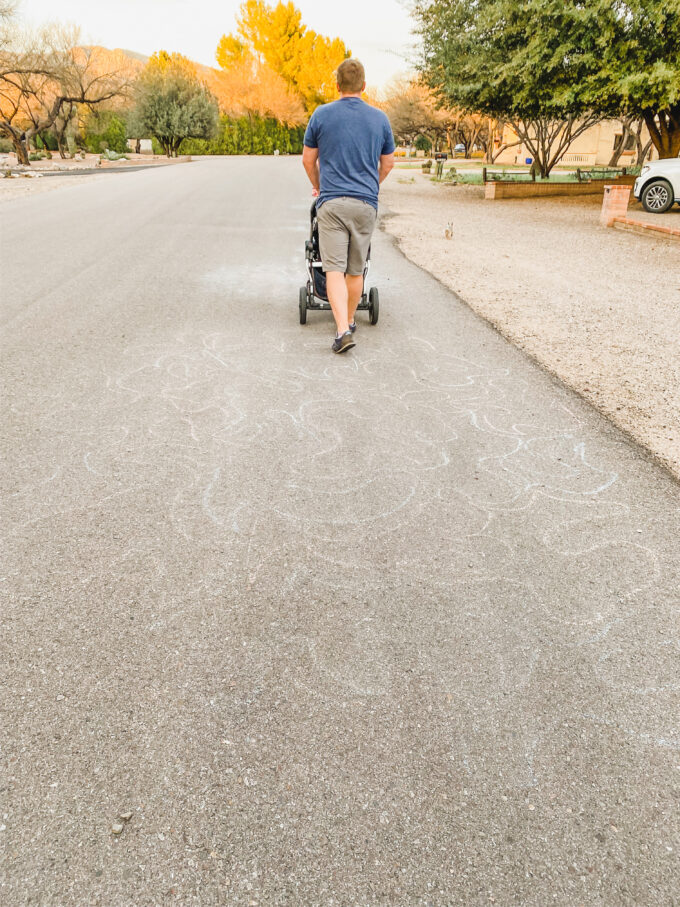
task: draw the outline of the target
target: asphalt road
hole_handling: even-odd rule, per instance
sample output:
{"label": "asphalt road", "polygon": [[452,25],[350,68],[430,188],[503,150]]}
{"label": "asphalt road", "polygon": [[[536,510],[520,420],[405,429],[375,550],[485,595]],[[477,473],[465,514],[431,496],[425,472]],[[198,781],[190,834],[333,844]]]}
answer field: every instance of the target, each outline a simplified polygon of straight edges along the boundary
{"label": "asphalt road", "polygon": [[150,905],[398,905],[666,907],[680,903],[679,487],[602,418],[510,346],[441,285],[406,261],[383,233],[375,237],[372,282],[381,289],[382,315],[376,328],[361,319],[355,351],[334,357],[330,316],[313,313],[303,328],[296,317],[310,197],[299,159],[219,159],[105,178],[2,205],[1,222],[5,540],[1,652],[0,905],[139,907]]}

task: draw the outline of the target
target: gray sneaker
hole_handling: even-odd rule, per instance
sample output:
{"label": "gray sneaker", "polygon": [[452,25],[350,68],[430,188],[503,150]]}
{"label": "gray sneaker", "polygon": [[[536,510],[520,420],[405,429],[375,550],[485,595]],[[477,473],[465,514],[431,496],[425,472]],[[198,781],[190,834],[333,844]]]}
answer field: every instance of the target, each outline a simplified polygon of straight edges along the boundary
{"label": "gray sneaker", "polygon": [[332,345],[332,350],[336,353],[343,353],[354,347],[355,343],[351,331],[348,330],[339,337],[336,337]]}
{"label": "gray sneaker", "polygon": [[349,322],[349,331],[353,334],[354,334],[357,328],[357,326],[355,322],[351,322],[350,324]]}

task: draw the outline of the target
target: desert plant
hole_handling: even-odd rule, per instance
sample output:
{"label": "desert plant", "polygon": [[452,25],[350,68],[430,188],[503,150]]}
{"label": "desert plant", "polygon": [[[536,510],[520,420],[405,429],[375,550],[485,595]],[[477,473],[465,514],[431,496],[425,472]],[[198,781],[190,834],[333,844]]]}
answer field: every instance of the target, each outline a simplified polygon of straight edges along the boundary
{"label": "desert plant", "polygon": [[137,102],[133,117],[132,131],[138,136],[154,136],[167,156],[177,156],[181,143],[188,138],[212,139],[217,132],[218,109],[216,99],[198,79],[195,68],[189,60],[178,54],[170,54],[162,51],[153,56],[139,80],[137,92]]}

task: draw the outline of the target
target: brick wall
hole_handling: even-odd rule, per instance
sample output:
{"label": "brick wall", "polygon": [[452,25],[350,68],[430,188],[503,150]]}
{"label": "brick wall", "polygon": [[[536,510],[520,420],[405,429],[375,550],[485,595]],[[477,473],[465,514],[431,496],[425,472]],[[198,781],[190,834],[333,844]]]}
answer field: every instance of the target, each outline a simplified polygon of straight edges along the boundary
{"label": "brick wall", "polygon": [[492,181],[485,183],[485,198],[494,200],[505,198],[520,198],[552,196],[604,195],[604,185],[623,185],[632,186],[636,180],[634,176],[622,176],[615,180],[609,179],[578,183],[534,182],[509,182]]}

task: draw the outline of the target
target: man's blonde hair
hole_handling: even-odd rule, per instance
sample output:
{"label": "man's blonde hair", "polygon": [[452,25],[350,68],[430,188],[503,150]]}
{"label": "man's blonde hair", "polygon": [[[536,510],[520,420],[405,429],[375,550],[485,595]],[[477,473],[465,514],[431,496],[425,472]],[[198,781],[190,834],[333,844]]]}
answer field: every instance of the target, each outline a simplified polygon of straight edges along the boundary
{"label": "man's blonde hair", "polygon": [[336,77],[339,91],[344,94],[356,94],[362,91],[365,83],[365,71],[363,65],[359,60],[352,58],[348,58],[341,63],[336,72]]}

